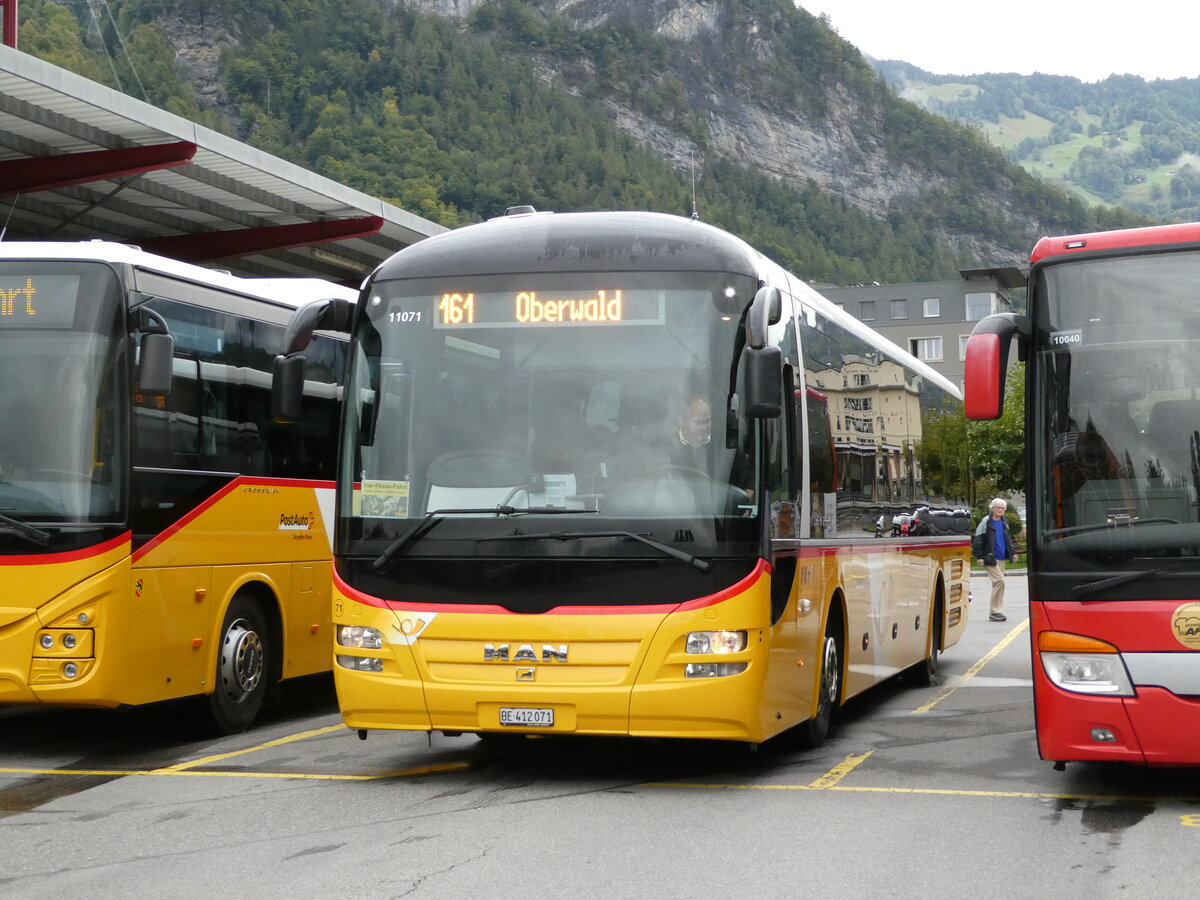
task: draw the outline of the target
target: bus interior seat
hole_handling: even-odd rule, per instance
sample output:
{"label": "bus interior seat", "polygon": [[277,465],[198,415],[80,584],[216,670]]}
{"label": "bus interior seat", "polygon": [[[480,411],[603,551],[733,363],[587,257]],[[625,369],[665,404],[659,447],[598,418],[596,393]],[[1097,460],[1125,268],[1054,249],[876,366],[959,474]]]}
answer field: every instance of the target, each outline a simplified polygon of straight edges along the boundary
{"label": "bus interior seat", "polygon": [[459,450],[440,455],[430,463],[427,474],[428,492],[426,498],[426,509],[484,508],[506,504],[528,506],[527,494],[530,477],[529,465],[523,457],[493,450]]}

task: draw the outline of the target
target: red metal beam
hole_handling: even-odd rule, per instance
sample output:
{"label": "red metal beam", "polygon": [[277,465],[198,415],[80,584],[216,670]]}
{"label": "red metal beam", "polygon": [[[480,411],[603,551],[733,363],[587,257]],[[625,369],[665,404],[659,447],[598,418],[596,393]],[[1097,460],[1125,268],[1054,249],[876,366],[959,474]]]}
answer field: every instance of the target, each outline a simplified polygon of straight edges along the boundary
{"label": "red metal beam", "polygon": [[0,5],[3,9],[2,26],[2,38],[4,44],[16,49],[18,45],[18,31],[17,0],[0,0]]}
{"label": "red metal beam", "polygon": [[66,186],[106,180],[188,164],[197,150],[197,144],[182,141],[173,143],[0,161],[0,196],[32,193]]}
{"label": "red metal beam", "polygon": [[352,238],[377,234],[383,227],[384,219],[380,217],[366,217],[296,224],[142,239],[137,242],[144,250],[184,261],[201,262],[282,250]]}

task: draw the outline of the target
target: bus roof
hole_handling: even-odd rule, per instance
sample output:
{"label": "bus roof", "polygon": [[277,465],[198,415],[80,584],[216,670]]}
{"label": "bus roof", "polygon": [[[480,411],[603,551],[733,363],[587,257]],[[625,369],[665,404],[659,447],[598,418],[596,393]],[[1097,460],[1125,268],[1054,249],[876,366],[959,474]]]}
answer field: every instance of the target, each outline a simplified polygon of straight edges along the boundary
{"label": "bus roof", "polygon": [[[698,271],[725,271],[757,276],[761,268],[760,255],[740,238],[700,221],[662,213],[627,211],[567,213],[534,212],[525,207],[517,212],[428,238],[404,249],[380,265],[373,277],[380,279],[450,275],[517,273],[528,270],[531,257],[548,270],[600,271],[612,267],[614,257],[619,255],[622,267],[643,270],[684,269]],[[464,246],[470,246],[470,255],[464,254]]]}
{"label": "bus roof", "polygon": [[1038,263],[1052,257],[1077,254],[1087,254],[1129,248],[1147,248],[1192,243],[1200,244],[1200,223],[1173,224],[1054,237],[1044,237],[1038,241],[1031,254],[1031,263]]}
{"label": "bus roof", "polygon": [[313,277],[279,278],[246,278],[148,253],[135,246],[109,241],[93,240],[77,242],[0,242],[0,260],[21,259],[92,261],[129,266],[262,299],[293,308],[302,306],[314,300],[336,297],[354,300],[359,292],[338,284]]}

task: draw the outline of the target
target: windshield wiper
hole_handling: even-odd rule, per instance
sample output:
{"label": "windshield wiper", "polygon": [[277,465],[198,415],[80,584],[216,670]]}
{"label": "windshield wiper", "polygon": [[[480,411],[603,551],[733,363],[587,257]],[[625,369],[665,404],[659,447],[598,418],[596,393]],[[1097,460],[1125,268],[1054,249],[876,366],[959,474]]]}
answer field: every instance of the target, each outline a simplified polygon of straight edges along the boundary
{"label": "windshield wiper", "polygon": [[1182,524],[1179,520],[1166,517],[1148,517],[1146,518],[1133,518],[1119,521],[1099,523],[1092,523],[1046,530],[1042,534],[1047,537],[1068,535],[1107,530],[1113,530],[1149,524]]}
{"label": "windshield wiper", "polygon": [[1129,572],[1099,580],[1076,585],[1071,588],[1071,593],[1076,596],[1086,596],[1108,588],[1117,586],[1143,577],[1159,575],[1178,568],[1180,564],[1177,563],[1149,570],[1134,572]]}
{"label": "windshield wiper", "polygon": [[709,562],[671,546],[652,539],[642,534],[620,530],[611,531],[557,532],[532,533],[480,538],[479,541],[533,540],[551,540],[568,541],[586,538],[604,538],[621,537],[639,541],[658,550],[664,554],[687,564],[705,573],[712,567]]}
{"label": "windshield wiper", "polygon": [[374,569],[381,574],[387,570],[395,558],[408,546],[420,539],[437,525],[444,516],[457,515],[485,515],[508,516],[530,514],[562,514],[597,513],[596,509],[575,510],[558,507],[516,507],[504,505],[494,507],[480,508],[453,508],[431,510],[414,526],[394,540],[372,564]]}
{"label": "windshield wiper", "polygon": [[54,537],[51,533],[12,518],[0,513],[0,527],[25,539],[40,546],[48,546]]}

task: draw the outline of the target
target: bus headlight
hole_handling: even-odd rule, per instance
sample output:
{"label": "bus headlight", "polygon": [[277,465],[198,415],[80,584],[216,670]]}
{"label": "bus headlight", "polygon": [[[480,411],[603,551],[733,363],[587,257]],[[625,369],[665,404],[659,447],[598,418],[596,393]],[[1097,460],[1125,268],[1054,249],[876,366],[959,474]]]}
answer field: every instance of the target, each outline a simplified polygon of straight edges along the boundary
{"label": "bus headlight", "polygon": [[354,626],[340,625],[337,629],[337,643],[341,646],[358,649],[381,649],[383,644],[382,634],[379,630],[365,626]]}
{"label": "bus headlight", "polygon": [[1118,650],[1115,646],[1093,638],[1059,632],[1042,632],[1037,639],[1043,668],[1051,683],[1065,690],[1078,693],[1119,697],[1133,697],[1135,692]]}
{"label": "bus headlight", "polygon": [[371,672],[383,672],[383,659],[374,657],[362,657],[339,655],[335,657],[338,665],[344,668],[356,671]]}
{"label": "bus headlight", "polygon": [[724,654],[740,652],[746,649],[747,643],[747,631],[734,631],[692,632],[688,634],[686,642],[686,652],[690,654]]}
{"label": "bus headlight", "polygon": [[740,662],[738,663],[688,663],[685,668],[685,678],[704,678],[725,677],[739,674],[745,671],[748,663]]}

